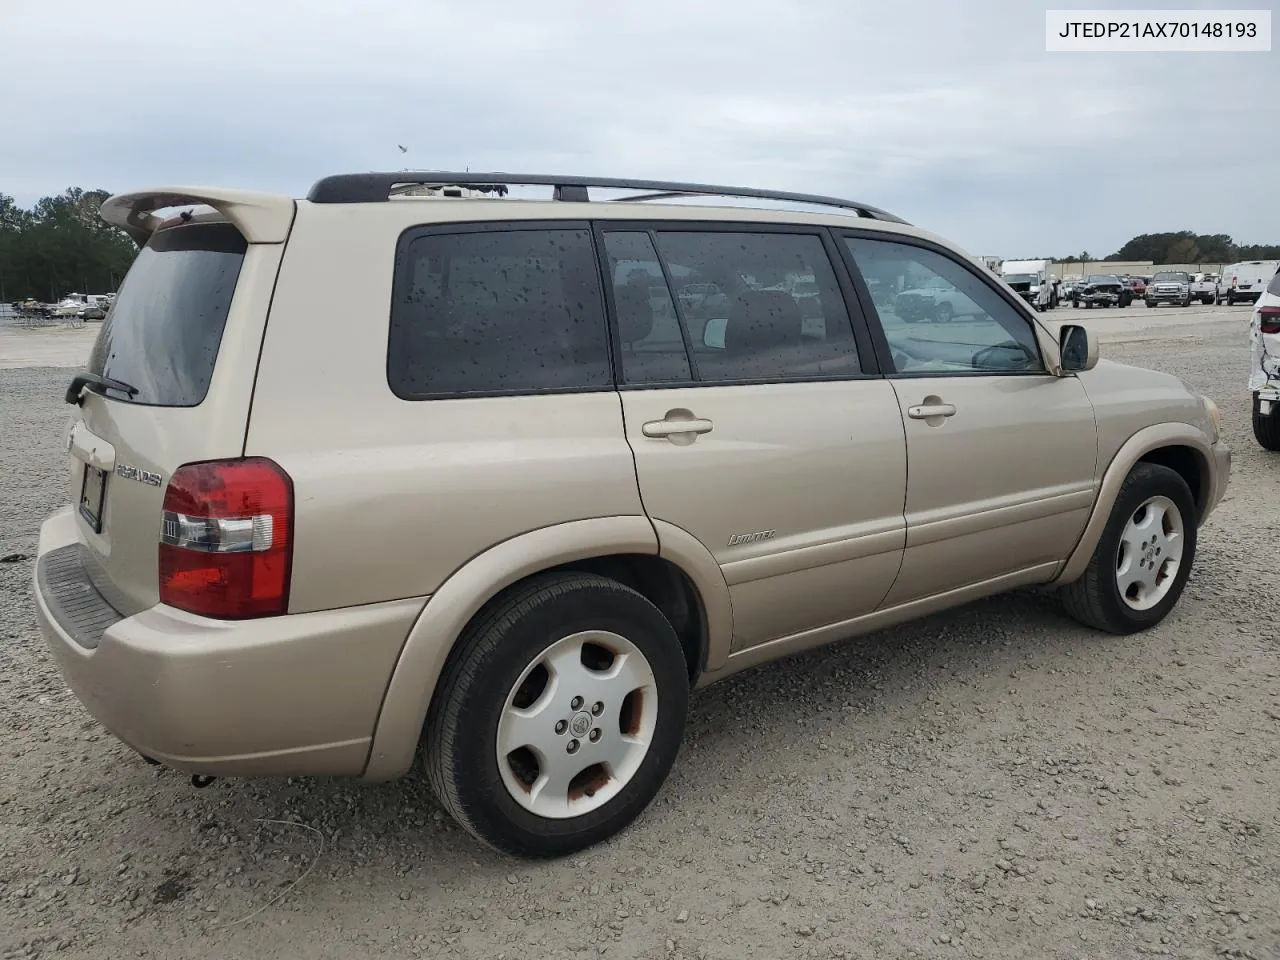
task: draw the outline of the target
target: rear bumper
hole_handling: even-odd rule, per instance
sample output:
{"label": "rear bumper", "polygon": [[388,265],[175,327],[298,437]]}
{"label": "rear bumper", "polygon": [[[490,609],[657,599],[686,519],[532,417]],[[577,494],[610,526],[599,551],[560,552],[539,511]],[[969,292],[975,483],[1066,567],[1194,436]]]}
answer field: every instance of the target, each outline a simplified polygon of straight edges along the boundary
{"label": "rear bumper", "polygon": [[102,726],[138,752],[179,770],[217,776],[296,775],[359,775],[364,769],[382,698],[407,635],[425,601],[417,598],[345,609],[236,622],[211,620],[159,605],[130,617],[120,617],[94,587],[76,556],[82,544],[69,506],[47,519],[41,530],[34,590],[37,618],[42,634],[68,686]]}

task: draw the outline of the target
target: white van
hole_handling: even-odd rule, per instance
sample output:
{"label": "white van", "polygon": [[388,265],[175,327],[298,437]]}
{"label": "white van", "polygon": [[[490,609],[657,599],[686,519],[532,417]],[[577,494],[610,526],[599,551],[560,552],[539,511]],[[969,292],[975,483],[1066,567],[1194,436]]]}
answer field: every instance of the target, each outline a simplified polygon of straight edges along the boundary
{"label": "white van", "polygon": [[1225,301],[1230,306],[1238,301],[1255,303],[1280,269],[1280,260],[1253,260],[1232,264],[1224,268],[1216,288],[1215,306]]}

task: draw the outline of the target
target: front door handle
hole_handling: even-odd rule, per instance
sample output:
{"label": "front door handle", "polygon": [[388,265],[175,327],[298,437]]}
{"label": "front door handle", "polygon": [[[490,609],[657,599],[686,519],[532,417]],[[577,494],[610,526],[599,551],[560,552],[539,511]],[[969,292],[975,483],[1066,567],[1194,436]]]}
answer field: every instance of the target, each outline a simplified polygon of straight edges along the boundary
{"label": "front door handle", "polygon": [[928,402],[908,407],[908,416],[914,419],[927,419],[951,417],[957,412],[956,407],[952,404],[940,402]]}
{"label": "front door handle", "polygon": [[713,428],[713,422],[705,419],[694,418],[690,419],[666,419],[646,422],[642,424],[642,432],[644,436],[651,438],[664,438],[684,434],[704,434],[710,432]]}

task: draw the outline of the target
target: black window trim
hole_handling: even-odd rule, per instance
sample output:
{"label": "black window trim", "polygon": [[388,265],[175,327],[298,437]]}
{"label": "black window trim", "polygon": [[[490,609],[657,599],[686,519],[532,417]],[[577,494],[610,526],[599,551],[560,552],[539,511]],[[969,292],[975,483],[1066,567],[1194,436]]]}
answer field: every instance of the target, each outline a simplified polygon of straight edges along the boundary
{"label": "black window trim", "polygon": [[[1024,301],[993,283],[975,265],[941,244],[908,234],[870,229],[838,227],[832,229],[837,238],[841,260],[851,277],[862,312],[867,318],[880,367],[889,379],[920,379],[954,377],[1050,376],[1038,335],[1039,324]],[[895,370],[890,347],[879,313],[871,297],[869,288],[844,238],[868,239],[918,247],[940,255],[965,269],[981,283],[1007,303],[1030,327],[1036,347],[1040,368],[1035,370],[936,370],[899,372]]]}
{"label": "black window trim", "polygon": [[[594,219],[600,268],[604,280],[605,296],[609,309],[610,343],[617,354],[614,364],[616,390],[623,391],[725,387],[731,386],[862,381],[882,378],[882,365],[873,348],[872,336],[860,303],[856,296],[839,248],[828,227],[814,224],[741,220],[712,220],[610,219]],[[604,236],[608,232],[644,233],[650,237],[680,324],[691,375],[697,376],[679,299],[671,285],[669,268],[659,248],[656,234],[660,232],[681,232],[772,233],[818,237],[834,274],[852,331],[862,373],[798,378],[778,377],[725,380],[670,380],[629,383],[623,381],[621,359],[620,337]]]}
{"label": "black window trim", "polygon": [[[507,220],[446,222],[412,225],[401,232],[396,243],[390,298],[387,315],[387,347],[384,365],[386,384],[393,396],[406,403],[446,400],[469,400],[514,397],[612,393],[617,390],[618,370],[613,342],[615,324],[607,318],[606,299],[610,293],[600,269],[600,260],[591,221],[579,219],[550,219],[528,220]],[[407,395],[399,391],[392,382],[390,333],[393,314],[413,275],[407,268],[409,249],[414,241],[423,237],[481,233],[563,230],[585,231],[597,254],[593,259],[596,269],[598,288],[601,295],[600,314],[606,325],[605,334],[608,374],[608,382],[598,386],[493,389],[470,391],[423,392]]]}
{"label": "black window trim", "polygon": [[[669,272],[658,251],[656,234],[643,226],[615,231],[603,229],[601,221],[592,221],[593,237],[606,305],[612,368],[614,372],[615,389],[620,390],[638,388],[655,389],[662,386],[681,387],[697,382],[696,363],[693,359],[691,345],[676,296],[673,291]],[[677,322],[686,353],[686,365],[690,372],[691,380],[678,379],[635,384],[624,383],[623,353],[614,284],[605,237],[606,232],[637,233],[643,234],[649,241],[662,274],[667,291],[677,318]]]}

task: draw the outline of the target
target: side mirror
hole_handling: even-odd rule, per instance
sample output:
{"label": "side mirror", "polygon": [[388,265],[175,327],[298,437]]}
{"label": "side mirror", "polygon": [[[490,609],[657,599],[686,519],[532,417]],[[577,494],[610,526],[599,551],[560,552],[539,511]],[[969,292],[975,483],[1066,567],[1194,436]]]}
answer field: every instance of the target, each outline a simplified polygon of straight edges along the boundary
{"label": "side mirror", "polygon": [[1099,347],[1096,335],[1083,326],[1076,324],[1068,324],[1061,327],[1059,337],[1060,366],[1063,374],[1092,370],[1099,360]]}

